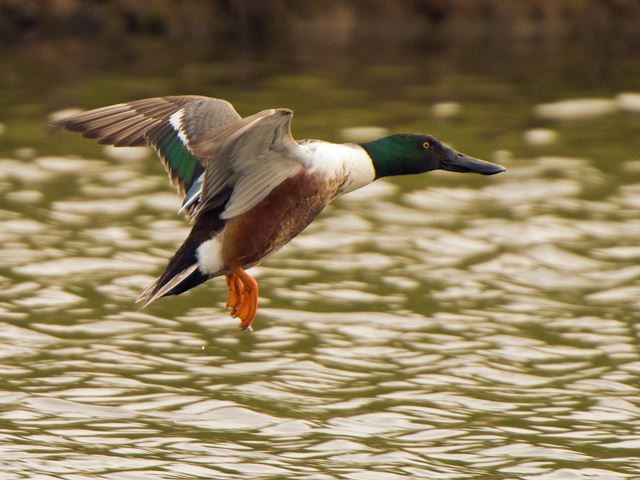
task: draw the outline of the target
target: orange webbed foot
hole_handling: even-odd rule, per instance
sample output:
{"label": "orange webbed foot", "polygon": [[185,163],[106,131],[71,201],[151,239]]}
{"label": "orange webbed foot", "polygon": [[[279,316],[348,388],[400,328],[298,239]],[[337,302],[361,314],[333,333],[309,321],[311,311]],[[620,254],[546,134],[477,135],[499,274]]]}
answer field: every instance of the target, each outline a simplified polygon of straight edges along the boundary
{"label": "orange webbed foot", "polygon": [[231,316],[235,318],[239,317],[241,321],[240,326],[241,330],[250,329],[256,317],[258,302],[258,284],[256,280],[248,274],[239,266],[231,266],[231,274],[226,275],[227,284],[229,289],[229,293],[227,303],[227,307],[231,308]]}

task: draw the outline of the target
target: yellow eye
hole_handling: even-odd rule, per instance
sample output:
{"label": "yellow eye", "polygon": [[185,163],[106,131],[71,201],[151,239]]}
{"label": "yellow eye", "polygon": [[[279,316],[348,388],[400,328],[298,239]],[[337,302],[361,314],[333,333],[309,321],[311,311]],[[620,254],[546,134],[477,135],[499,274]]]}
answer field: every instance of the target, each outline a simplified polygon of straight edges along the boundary
{"label": "yellow eye", "polygon": [[431,144],[427,141],[425,141],[422,143],[422,147],[426,150],[429,149],[430,145]]}

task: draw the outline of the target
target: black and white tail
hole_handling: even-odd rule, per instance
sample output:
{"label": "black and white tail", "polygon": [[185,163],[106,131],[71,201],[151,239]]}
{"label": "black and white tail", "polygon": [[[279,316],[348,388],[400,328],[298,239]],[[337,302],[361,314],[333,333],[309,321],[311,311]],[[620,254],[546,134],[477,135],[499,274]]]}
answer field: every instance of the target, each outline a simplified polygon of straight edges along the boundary
{"label": "black and white tail", "polygon": [[137,297],[136,302],[142,302],[144,308],[154,301],[165,296],[177,295],[190,289],[217,275],[210,275],[202,272],[198,267],[197,250],[201,244],[217,235],[224,227],[225,221],[219,218],[219,208],[200,214],[187,238],[176,252],[170,259],[162,275],[152,283]]}

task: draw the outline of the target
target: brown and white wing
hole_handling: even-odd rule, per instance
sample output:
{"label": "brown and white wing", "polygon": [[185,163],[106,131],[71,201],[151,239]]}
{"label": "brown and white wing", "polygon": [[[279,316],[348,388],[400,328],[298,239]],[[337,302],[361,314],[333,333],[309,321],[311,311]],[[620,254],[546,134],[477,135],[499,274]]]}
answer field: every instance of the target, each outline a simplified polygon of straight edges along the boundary
{"label": "brown and white wing", "polygon": [[53,126],[81,132],[84,137],[98,139],[100,144],[119,146],[136,146],[149,145],[153,147],[160,157],[173,184],[182,195],[188,192],[198,178],[203,174],[205,166],[192,149],[191,145],[200,141],[213,130],[241,120],[240,116],[229,102],[224,100],[200,96],[168,96],[140,100],[99,108],[68,117],[55,122]]}
{"label": "brown and white wing", "polygon": [[278,185],[304,168],[304,162],[300,147],[291,136],[290,127],[293,111],[286,109],[270,109],[245,118],[212,132],[200,142],[192,144],[195,153],[206,165],[203,186],[198,209],[194,212],[194,216],[200,212],[218,205],[226,200],[226,206],[219,218],[228,219],[245,213],[262,200]]}

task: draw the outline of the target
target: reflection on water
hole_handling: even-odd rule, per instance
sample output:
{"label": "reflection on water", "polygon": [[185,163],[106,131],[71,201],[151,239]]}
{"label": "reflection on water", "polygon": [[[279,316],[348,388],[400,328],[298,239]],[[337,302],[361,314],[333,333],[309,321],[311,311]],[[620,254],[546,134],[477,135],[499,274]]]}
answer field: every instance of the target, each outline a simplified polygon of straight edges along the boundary
{"label": "reflection on water", "polygon": [[[637,153],[627,135],[639,121],[633,112],[611,111],[598,119],[556,124],[537,123],[535,105],[518,106],[505,121],[512,99],[489,96],[458,104],[455,116],[440,120],[430,111],[414,118],[416,84],[397,99],[385,122],[379,111],[367,118],[368,105],[341,107],[340,102],[315,112],[292,94],[299,107],[296,129],[329,139],[341,136],[329,119],[347,127],[384,123],[380,128],[419,130],[432,121],[440,136],[472,154],[507,159],[508,174],[489,178],[442,173],[379,182],[336,203],[296,241],[255,270],[263,289],[255,333],[240,332],[224,309],[225,285],[218,280],[138,313],[131,299],[153,278],[188,230],[175,213],[178,204],[157,162],[145,151],[101,151],[64,135],[50,139],[52,152],[5,152],[0,162],[0,283],[1,352],[0,441],[2,478],[118,479],[215,478],[351,479],[356,480],[522,478],[540,480],[636,478],[640,470],[639,329],[636,323],[640,302],[640,171]],[[514,144],[526,155],[498,151],[506,146],[486,133],[480,117],[500,131],[503,121],[521,126]],[[287,102],[276,77],[261,92],[260,108]],[[558,136],[536,147],[524,134],[531,127],[551,127]],[[580,140],[609,131],[610,155],[604,155],[598,141]],[[80,147],[94,152],[77,158],[53,155]],[[252,109],[245,97],[243,114]]]}

